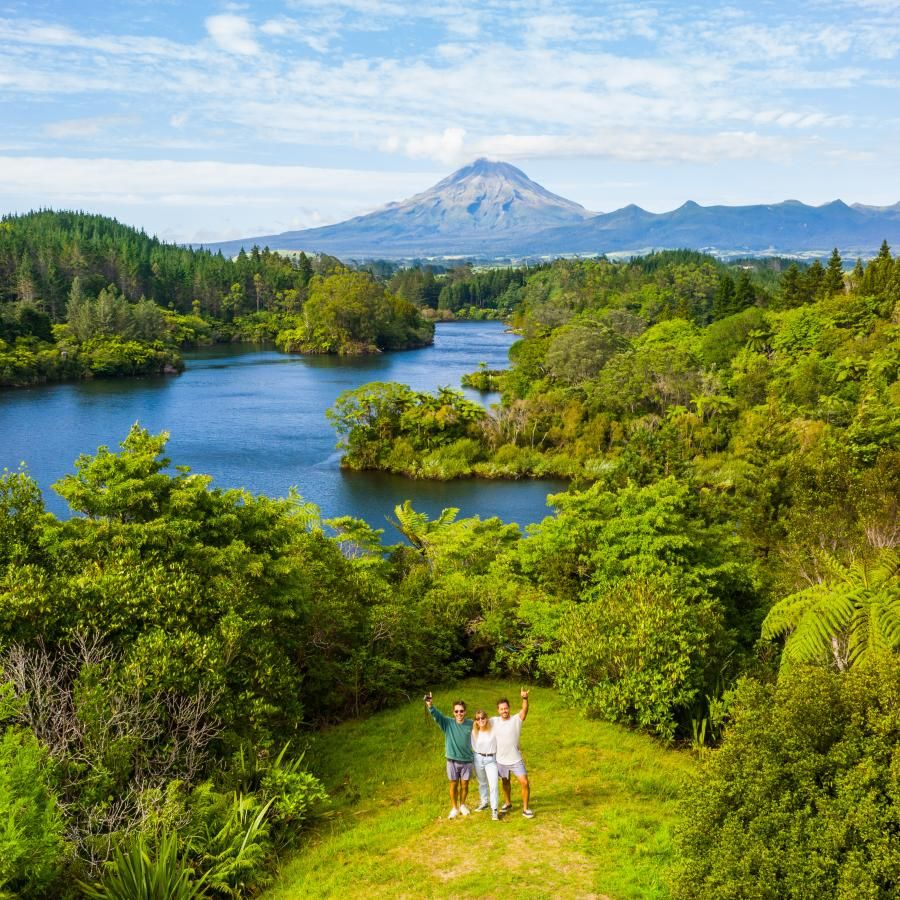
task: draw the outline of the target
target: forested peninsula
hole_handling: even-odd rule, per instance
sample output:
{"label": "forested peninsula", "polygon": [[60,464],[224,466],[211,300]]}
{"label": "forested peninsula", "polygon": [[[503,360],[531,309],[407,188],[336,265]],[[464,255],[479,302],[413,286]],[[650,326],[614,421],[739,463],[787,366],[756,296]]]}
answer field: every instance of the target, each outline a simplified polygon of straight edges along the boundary
{"label": "forested peninsula", "polygon": [[505,303],[522,338],[511,349],[512,368],[505,373],[478,371],[465,378],[466,385],[501,390],[501,402],[490,411],[448,387],[432,395],[394,384],[369,384],[343,394],[329,413],[341,438],[346,468],[381,469],[417,478],[566,476],[581,484],[618,485],[672,475],[697,477],[711,490],[730,494],[748,476],[747,459],[760,441],[782,441],[785,449],[833,440],[853,454],[871,458],[877,447],[900,448],[896,303],[900,293],[900,265],[885,244],[877,258],[846,273],[837,250],[826,267],[817,262],[803,269],[786,261],[754,261],[728,265],[689,251],[662,252],[624,262],[560,260],[530,272],[490,304]]}
{"label": "forested peninsula", "polygon": [[425,346],[433,340],[433,327],[410,302],[389,292],[371,273],[349,270],[333,257],[286,257],[254,247],[250,254],[241,252],[235,259],[165,243],[105,217],[80,213],[43,211],[0,219],[0,388],[79,378],[178,372],[183,366],[179,350],[216,342],[237,340],[274,342],[284,352],[358,354]]}

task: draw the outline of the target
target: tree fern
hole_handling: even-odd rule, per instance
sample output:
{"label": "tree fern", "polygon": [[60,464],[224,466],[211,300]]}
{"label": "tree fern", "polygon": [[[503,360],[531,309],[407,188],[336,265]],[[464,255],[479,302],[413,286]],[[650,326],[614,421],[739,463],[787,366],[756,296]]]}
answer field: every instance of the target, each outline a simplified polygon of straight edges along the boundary
{"label": "tree fern", "polygon": [[427,514],[418,512],[413,509],[409,499],[402,504],[394,507],[395,519],[391,521],[418,551],[424,552],[429,544],[427,535],[441,528],[453,523],[459,511],[457,508],[444,508],[437,519],[431,521]]}
{"label": "tree fern", "polygon": [[825,572],[822,581],[783,599],[772,608],[763,624],[762,636],[769,639],[786,634],[782,663],[782,669],[796,663],[829,662],[841,671],[864,662],[869,657],[897,649],[900,645],[900,556],[893,547],[879,550],[873,562],[859,560],[845,566],[832,555],[823,553],[820,558]]}

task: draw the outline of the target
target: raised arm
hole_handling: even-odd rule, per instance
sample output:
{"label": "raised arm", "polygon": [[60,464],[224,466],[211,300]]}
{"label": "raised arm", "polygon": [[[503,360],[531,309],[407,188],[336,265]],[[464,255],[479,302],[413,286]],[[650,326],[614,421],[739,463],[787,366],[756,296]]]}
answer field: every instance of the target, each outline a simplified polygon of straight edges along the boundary
{"label": "raised arm", "polygon": [[430,692],[424,696],[424,701],[430,714],[438,726],[442,731],[446,731],[447,727],[451,720],[440,712],[433,704],[431,692]]}
{"label": "raised arm", "polygon": [[529,691],[522,688],[520,691],[520,696],[522,700],[522,707],[518,714],[522,721],[524,722],[527,716],[529,705],[528,694],[529,696]]}

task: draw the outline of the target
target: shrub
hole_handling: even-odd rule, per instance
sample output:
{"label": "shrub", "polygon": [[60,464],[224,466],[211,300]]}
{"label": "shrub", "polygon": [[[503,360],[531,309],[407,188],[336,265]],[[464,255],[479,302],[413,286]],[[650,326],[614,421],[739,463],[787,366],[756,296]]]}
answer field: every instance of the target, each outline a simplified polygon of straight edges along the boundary
{"label": "shrub", "polygon": [[102,900],[191,900],[207,896],[203,887],[203,878],[195,880],[193,871],[179,852],[177,835],[167,834],[160,839],[156,848],[150,846],[146,837],[140,834],[127,848],[118,848],[100,883],[92,885],[81,884],[85,896]]}
{"label": "shrub", "polygon": [[572,606],[560,625],[558,651],[545,662],[563,696],[588,712],[611,721],[630,723],[652,730],[667,740],[674,735],[678,715],[690,709],[701,698],[707,672],[717,661],[716,651],[722,636],[721,614],[717,603],[694,590],[687,590],[668,576],[634,576],[617,581],[609,588],[598,591],[594,599]]}
{"label": "shrub", "polygon": [[[67,846],[63,838],[64,822],[56,797],[48,782],[49,756],[30,730],[14,727],[6,729],[0,738],[0,896],[6,896],[6,890],[24,896],[46,896],[46,890],[58,875],[67,854]],[[9,700],[11,692],[0,686],[0,722],[11,710]]]}
{"label": "shrub", "polygon": [[260,781],[260,795],[271,802],[270,817],[276,838],[281,846],[294,844],[300,831],[300,826],[309,818],[315,805],[328,799],[321,783],[314,775],[303,768],[303,755],[290,759],[285,759],[286,745],[273,762],[262,774]]}
{"label": "shrub", "polygon": [[447,480],[471,474],[473,464],[478,458],[481,453],[481,448],[477,441],[470,438],[461,438],[448,446],[437,448],[423,458],[421,465],[421,477],[443,480]]}
{"label": "shrub", "polygon": [[270,878],[266,871],[272,849],[270,838],[270,824],[267,818],[272,801],[261,804],[255,796],[236,793],[222,803],[223,795],[212,793],[206,822],[202,833],[192,841],[192,848],[209,887],[218,893],[231,897],[244,897],[251,888],[265,884]]}
{"label": "shrub", "polygon": [[304,767],[304,753],[288,757],[289,741],[276,756],[246,752],[242,747],[235,756],[234,775],[242,791],[256,796],[271,805],[267,819],[271,824],[275,841],[282,845],[291,844],[298,834],[301,825],[310,815],[315,805],[328,799],[320,781]]}
{"label": "shrub", "polygon": [[512,444],[503,444],[488,461],[477,465],[474,471],[480,475],[495,478],[518,478],[530,474],[541,461],[542,457],[540,451],[532,449],[518,447]]}
{"label": "shrub", "polygon": [[676,898],[881,898],[896,897],[900,888],[900,781],[900,666],[895,656],[842,674],[816,667],[799,667],[783,675],[776,686],[746,680],[737,690],[732,711],[733,719],[722,748],[711,755],[685,794],[679,840],[683,858],[674,876]]}

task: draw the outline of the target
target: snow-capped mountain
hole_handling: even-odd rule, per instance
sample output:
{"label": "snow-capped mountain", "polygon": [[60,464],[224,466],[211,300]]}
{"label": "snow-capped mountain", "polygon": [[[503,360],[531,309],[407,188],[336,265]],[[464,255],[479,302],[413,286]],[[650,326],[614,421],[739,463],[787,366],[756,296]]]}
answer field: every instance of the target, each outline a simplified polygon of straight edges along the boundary
{"label": "snow-capped mountain", "polygon": [[210,246],[226,253],[237,253],[242,246],[248,250],[255,244],[273,249],[291,249],[324,252],[340,256],[397,256],[495,252],[545,229],[579,223],[594,215],[578,204],[554,194],[530,179],[519,169],[508,163],[479,159],[455,172],[427,190],[401,202],[391,203],[376,211],[330,226],[227,242]]}
{"label": "snow-capped mountain", "polygon": [[479,159],[411,198],[331,226],[208,245],[230,256],[255,245],[272,249],[328,253],[343,258],[399,258],[465,255],[479,257],[518,256],[549,256],[567,254],[637,253],[666,248],[693,248],[723,255],[748,254],[828,254],[836,246],[845,257],[874,255],[885,238],[893,246],[900,244],[900,203],[890,206],[848,205],[839,200],[816,207],[792,200],[770,205],[702,207],[690,200],[674,211],[656,214],[631,205],[607,214],[592,214],[576,203],[550,192],[508,163]]}

